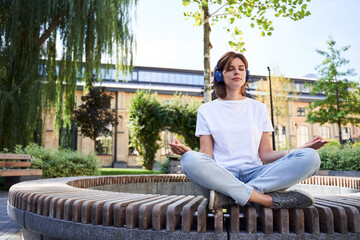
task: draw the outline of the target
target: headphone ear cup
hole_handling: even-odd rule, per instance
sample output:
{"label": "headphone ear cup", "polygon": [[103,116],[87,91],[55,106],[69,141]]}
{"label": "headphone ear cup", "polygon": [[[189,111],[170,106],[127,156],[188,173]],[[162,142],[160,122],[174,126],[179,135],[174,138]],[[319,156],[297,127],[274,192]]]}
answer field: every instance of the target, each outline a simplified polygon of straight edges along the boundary
{"label": "headphone ear cup", "polygon": [[223,80],[223,75],[221,71],[216,71],[215,74],[215,78],[217,82],[222,82]]}
{"label": "headphone ear cup", "polygon": [[219,72],[220,71],[216,71],[215,74],[215,78],[218,83],[219,81],[219,77],[220,79]]}
{"label": "headphone ear cup", "polygon": [[246,82],[250,81],[249,80],[250,71],[248,70],[247,69],[246,76]]}

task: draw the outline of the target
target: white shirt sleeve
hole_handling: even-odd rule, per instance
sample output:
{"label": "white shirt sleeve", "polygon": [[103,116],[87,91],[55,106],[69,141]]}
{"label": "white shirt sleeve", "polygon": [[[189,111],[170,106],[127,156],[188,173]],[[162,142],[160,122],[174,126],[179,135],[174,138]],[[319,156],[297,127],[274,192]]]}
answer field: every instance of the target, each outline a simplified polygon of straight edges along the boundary
{"label": "white shirt sleeve", "polygon": [[274,131],[269,115],[269,113],[265,105],[264,104],[263,119],[263,132],[272,132]]}
{"label": "white shirt sleeve", "polygon": [[204,111],[202,107],[201,106],[198,110],[197,117],[196,130],[195,135],[196,137],[200,137],[200,135],[211,135],[211,133],[207,122],[204,116]]}

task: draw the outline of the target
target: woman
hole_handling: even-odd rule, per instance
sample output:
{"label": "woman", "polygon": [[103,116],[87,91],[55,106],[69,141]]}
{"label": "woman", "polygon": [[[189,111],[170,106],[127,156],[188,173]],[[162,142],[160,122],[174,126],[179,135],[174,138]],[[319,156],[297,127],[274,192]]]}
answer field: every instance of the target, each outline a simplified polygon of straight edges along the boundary
{"label": "woman", "polygon": [[299,191],[282,191],[313,175],[319,170],[320,160],[317,150],[329,142],[317,137],[295,150],[279,151],[272,151],[269,133],[274,131],[266,108],[263,103],[246,97],[245,88],[248,75],[248,62],[243,54],[232,52],[228,52],[222,56],[218,62],[214,72],[214,86],[215,92],[219,98],[211,102],[204,104],[199,108],[195,135],[200,138],[200,153],[180,144],[176,138],[170,145],[174,153],[182,155],[181,163],[183,171],[191,181],[197,185],[209,202],[209,210],[230,204],[234,200],[242,206],[249,202],[257,203],[267,207],[280,208],[306,207],[314,204],[314,199],[310,194]]}

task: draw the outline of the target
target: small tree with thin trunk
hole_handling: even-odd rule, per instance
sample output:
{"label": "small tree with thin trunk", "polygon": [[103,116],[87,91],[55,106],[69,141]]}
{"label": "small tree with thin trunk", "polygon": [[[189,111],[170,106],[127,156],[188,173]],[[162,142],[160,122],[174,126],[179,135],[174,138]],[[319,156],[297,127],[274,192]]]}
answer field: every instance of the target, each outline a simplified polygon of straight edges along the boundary
{"label": "small tree with thin trunk", "polygon": [[310,12],[306,10],[308,5],[306,3],[311,1],[295,0],[237,0],[183,0],[183,5],[187,6],[191,4],[195,4],[198,10],[191,12],[188,11],[183,14],[188,18],[191,17],[195,20],[195,25],[199,26],[203,25],[204,59],[204,102],[207,102],[211,101],[211,79],[210,56],[210,51],[212,47],[210,39],[211,25],[213,25],[220,20],[224,20],[228,22],[228,27],[224,28],[230,33],[233,39],[229,41],[229,45],[236,51],[245,51],[241,28],[238,27],[243,18],[248,18],[250,21],[250,25],[253,29],[256,25],[261,31],[261,36],[271,36],[272,32],[274,29],[268,13],[273,13],[275,17],[285,17],[296,21],[310,15]]}
{"label": "small tree with thin trunk", "polygon": [[342,142],[342,138],[341,127],[349,123],[356,125],[360,123],[359,83],[358,83],[347,80],[346,76],[352,76],[356,75],[353,69],[343,70],[343,67],[350,62],[340,55],[351,47],[350,46],[346,46],[339,49],[335,49],[336,42],[331,38],[327,41],[328,48],[328,52],[320,50],[316,52],[325,57],[322,63],[315,68],[320,70],[319,71],[321,78],[315,82],[312,86],[311,94],[322,93],[326,94],[325,99],[315,101],[310,105],[307,117],[308,122],[323,124],[327,122],[338,125],[339,137],[340,144]]}
{"label": "small tree with thin trunk", "polygon": [[73,117],[76,121],[81,130],[81,134],[86,137],[88,137],[94,141],[94,145],[95,153],[97,149],[96,138],[100,136],[107,136],[112,135],[112,133],[108,126],[113,126],[118,125],[118,121],[115,112],[111,111],[111,101],[112,97],[104,93],[104,89],[91,86],[88,93],[84,96],[81,97],[83,104],[79,106],[77,110],[74,110]]}

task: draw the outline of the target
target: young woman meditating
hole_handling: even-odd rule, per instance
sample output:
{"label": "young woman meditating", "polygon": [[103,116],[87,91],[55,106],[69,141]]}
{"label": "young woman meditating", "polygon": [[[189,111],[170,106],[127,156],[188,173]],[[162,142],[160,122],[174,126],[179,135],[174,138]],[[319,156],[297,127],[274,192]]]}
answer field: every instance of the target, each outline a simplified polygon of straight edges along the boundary
{"label": "young woman meditating", "polygon": [[209,209],[225,206],[235,201],[242,206],[249,202],[253,202],[270,208],[286,208],[305,207],[313,205],[315,201],[310,194],[300,191],[282,191],[313,175],[318,171],[320,164],[320,159],[316,150],[329,143],[318,136],[296,149],[284,151],[273,151],[269,134],[273,129],[266,106],[260,102],[246,97],[245,88],[249,74],[247,59],[241,53],[229,52],[221,57],[216,66],[214,73],[214,88],[218,99],[202,105],[198,110],[197,122],[195,135],[200,138],[200,151],[196,152],[181,144],[175,139],[170,145],[174,153],[182,155],[181,162],[183,171],[192,182],[197,185],[205,197],[209,199]]}

